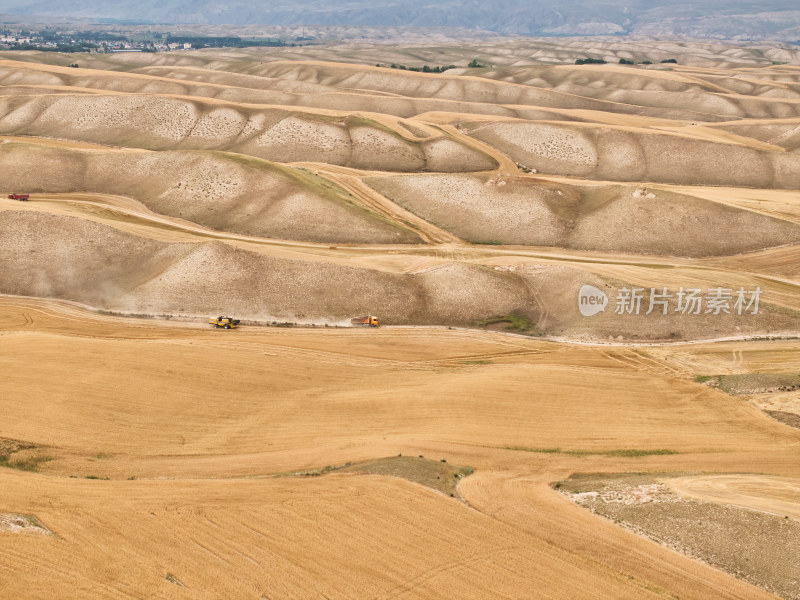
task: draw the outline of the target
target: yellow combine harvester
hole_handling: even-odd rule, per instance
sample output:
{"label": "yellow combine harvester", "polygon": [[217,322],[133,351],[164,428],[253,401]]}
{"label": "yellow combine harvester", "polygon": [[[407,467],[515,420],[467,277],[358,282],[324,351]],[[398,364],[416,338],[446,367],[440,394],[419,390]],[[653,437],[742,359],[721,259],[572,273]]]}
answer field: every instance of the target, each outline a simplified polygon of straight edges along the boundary
{"label": "yellow combine harvester", "polygon": [[209,324],[213,325],[217,328],[231,329],[239,327],[240,320],[224,316],[219,316],[218,318],[209,318]]}

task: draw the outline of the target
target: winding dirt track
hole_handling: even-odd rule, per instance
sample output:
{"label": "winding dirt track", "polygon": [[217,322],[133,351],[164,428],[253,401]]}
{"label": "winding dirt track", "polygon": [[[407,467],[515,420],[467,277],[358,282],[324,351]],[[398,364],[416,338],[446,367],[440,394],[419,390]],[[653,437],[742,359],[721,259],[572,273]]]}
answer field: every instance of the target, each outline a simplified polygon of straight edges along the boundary
{"label": "winding dirt track", "polygon": [[349,192],[358,199],[366,206],[382,215],[392,222],[399,223],[412,229],[426,244],[446,244],[463,243],[458,237],[447,231],[438,227],[395,204],[364,183],[358,175],[354,175],[350,169],[319,163],[309,163],[304,165],[323,175],[329,180],[334,182]]}

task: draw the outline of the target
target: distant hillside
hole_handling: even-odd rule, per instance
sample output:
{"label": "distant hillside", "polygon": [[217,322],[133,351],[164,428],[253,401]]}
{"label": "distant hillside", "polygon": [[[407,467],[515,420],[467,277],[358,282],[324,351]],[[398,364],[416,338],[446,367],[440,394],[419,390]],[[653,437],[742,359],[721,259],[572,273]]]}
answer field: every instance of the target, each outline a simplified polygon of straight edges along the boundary
{"label": "distant hillside", "polygon": [[487,30],[504,34],[543,35],[682,35],[701,38],[798,41],[800,37],[800,7],[795,0],[767,0],[757,3],[746,0],[708,0],[701,2],[665,0],[630,0],[621,3],[613,0],[580,1],[576,0],[544,0],[534,5],[524,0],[499,0],[489,3],[479,3],[472,0],[319,0],[277,0],[267,3],[254,0],[146,0],[135,3],[122,0],[110,0],[100,3],[89,0],[58,1],[54,0],[0,0],[0,12],[11,15],[32,15],[164,23],[197,23],[201,24],[363,26],[460,27]]}

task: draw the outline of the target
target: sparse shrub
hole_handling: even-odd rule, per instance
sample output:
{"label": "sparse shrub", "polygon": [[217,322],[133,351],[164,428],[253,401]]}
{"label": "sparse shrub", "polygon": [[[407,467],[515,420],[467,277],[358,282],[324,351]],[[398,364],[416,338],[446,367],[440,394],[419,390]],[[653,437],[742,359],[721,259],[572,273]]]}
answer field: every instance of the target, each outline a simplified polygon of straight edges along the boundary
{"label": "sparse shrub", "polygon": [[[457,68],[453,65],[439,66],[431,67],[427,65],[423,65],[423,67],[408,67],[407,70],[415,72],[432,73],[442,73],[450,69]],[[407,68],[405,66],[401,66],[402,70]]]}
{"label": "sparse shrub", "polygon": [[670,63],[677,64],[677,60],[673,58],[669,59],[668,59],[660,61],[662,64],[666,63]]}
{"label": "sparse shrub", "polygon": [[171,573],[167,573],[165,577],[166,580],[181,587],[186,587],[175,575]]}
{"label": "sparse shrub", "polygon": [[23,458],[17,458],[13,461],[10,455],[0,455],[0,466],[2,466],[28,472],[33,472],[37,471],[39,464],[53,460],[53,457],[43,456],[30,456]]}
{"label": "sparse shrub", "polygon": [[616,450],[600,453],[605,456],[631,458],[635,458],[647,456],[662,455],[671,455],[678,454],[678,452],[670,449],[657,449],[649,450],[628,449]]}
{"label": "sparse shrub", "polygon": [[506,323],[505,330],[521,333],[529,333],[536,330],[536,324],[527,317],[522,315],[508,314],[504,315],[495,315],[486,319],[474,322],[475,326],[484,327],[499,323]]}
{"label": "sparse shrub", "polygon": [[634,61],[623,58],[622,58],[619,60],[619,64],[630,65],[634,65],[635,63]]}

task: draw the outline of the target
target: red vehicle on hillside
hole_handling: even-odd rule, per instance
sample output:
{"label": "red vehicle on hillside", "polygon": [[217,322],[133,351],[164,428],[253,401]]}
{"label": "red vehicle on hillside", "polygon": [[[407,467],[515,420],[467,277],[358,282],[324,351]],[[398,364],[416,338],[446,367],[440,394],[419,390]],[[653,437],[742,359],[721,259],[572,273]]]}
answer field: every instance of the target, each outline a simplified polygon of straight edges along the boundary
{"label": "red vehicle on hillside", "polygon": [[13,193],[8,196],[9,199],[11,199],[23,201],[28,201],[29,199],[29,194],[17,194]]}

